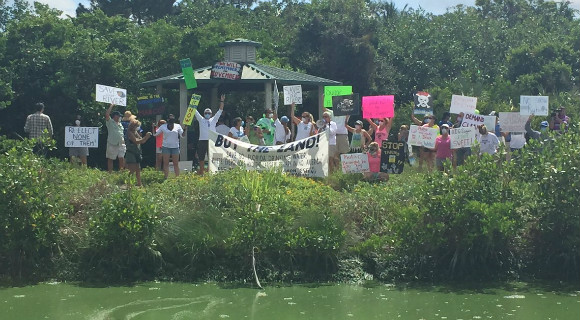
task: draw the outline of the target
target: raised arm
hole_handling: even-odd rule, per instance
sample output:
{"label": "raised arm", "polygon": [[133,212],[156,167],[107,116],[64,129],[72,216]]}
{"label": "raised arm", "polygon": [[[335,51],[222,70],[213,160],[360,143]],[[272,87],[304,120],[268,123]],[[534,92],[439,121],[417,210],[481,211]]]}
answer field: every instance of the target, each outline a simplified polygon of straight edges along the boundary
{"label": "raised arm", "polygon": [[105,119],[107,122],[110,118],[110,115],[112,110],[114,106],[114,104],[110,104],[109,108],[106,111],[105,115]]}
{"label": "raised arm", "polygon": [[376,131],[378,127],[378,125],[377,125],[370,119],[365,119],[369,124],[372,129]]}
{"label": "raised arm", "polygon": [[411,116],[411,120],[418,126],[422,126],[423,124],[420,120],[416,118],[414,114],[412,112]]}
{"label": "raised arm", "polygon": [[291,106],[291,118],[294,124],[297,125],[302,121],[301,119],[295,116],[295,103],[292,103]]}
{"label": "raised arm", "polygon": [[347,124],[345,126],[348,131],[352,133],[355,132],[355,128],[352,127]]}
{"label": "raised arm", "polygon": [[148,131],[144,138],[139,138],[133,133],[135,132],[129,132],[128,135],[129,140],[136,144],[144,144],[152,135],[152,133]]}

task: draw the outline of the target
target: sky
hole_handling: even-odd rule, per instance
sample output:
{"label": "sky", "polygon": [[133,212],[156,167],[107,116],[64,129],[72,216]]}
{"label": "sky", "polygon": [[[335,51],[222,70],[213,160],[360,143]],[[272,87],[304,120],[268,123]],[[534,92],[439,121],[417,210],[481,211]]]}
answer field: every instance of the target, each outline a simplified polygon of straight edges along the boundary
{"label": "sky", "polygon": [[[469,6],[473,6],[476,0],[393,0],[393,2],[398,9],[402,9],[407,3],[410,8],[422,8],[426,11],[436,14],[440,14],[445,13],[446,9],[454,6],[458,4],[463,4]],[[58,9],[71,16],[75,16],[75,11],[79,3],[82,3],[88,7],[91,0],[36,0],[36,1],[48,4],[52,7]],[[572,8],[580,10],[580,0],[571,0]],[[33,4],[35,0],[26,0]]]}

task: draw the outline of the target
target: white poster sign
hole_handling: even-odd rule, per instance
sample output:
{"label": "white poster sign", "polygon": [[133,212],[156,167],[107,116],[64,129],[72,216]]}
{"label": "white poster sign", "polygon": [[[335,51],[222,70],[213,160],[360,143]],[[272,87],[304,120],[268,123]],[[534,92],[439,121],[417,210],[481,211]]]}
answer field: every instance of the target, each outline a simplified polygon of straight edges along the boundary
{"label": "white poster sign", "polygon": [[490,116],[478,115],[471,113],[467,113],[465,114],[464,115],[463,120],[461,124],[461,127],[477,127],[484,124],[489,131],[495,131],[496,116]]}
{"label": "white poster sign", "polygon": [[116,88],[98,84],[96,84],[96,101],[111,104],[122,106],[126,106],[127,94],[125,89]]}
{"label": "white poster sign", "polygon": [[284,86],[283,88],[284,100],[284,104],[286,105],[290,105],[293,103],[297,104],[301,104],[303,103],[302,98],[302,89],[301,85],[295,85],[291,86]]}
{"label": "white poster sign", "polygon": [[524,115],[519,114],[521,113],[515,112],[500,112],[499,115],[500,126],[501,126],[503,132],[526,132],[525,128],[525,124],[530,116]]}
{"label": "white poster sign", "polygon": [[439,134],[439,130],[434,128],[424,127],[419,127],[411,124],[409,132],[409,138],[408,142],[410,145],[421,146],[428,148],[434,148],[436,139]]}
{"label": "white poster sign", "polygon": [[343,173],[362,173],[370,171],[368,159],[368,155],[365,153],[354,153],[350,154],[341,154],[341,161],[342,169]]}
{"label": "white poster sign", "polygon": [[79,147],[98,148],[98,143],[99,127],[87,127],[65,126],[65,147]]}
{"label": "white poster sign", "polygon": [[476,139],[476,127],[470,126],[471,127],[454,128],[450,129],[450,135],[451,149],[456,149],[466,147],[471,147],[475,143]]}
{"label": "white poster sign", "polygon": [[278,167],[288,174],[307,177],[324,177],[328,175],[329,154],[328,151],[328,133],[326,132],[300,140],[282,145],[270,146],[262,146],[254,145],[238,140],[210,131],[209,134],[209,172],[225,171],[238,166],[242,166],[248,170],[265,170]]}
{"label": "white poster sign", "polygon": [[521,95],[520,98],[520,115],[530,115],[532,114],[542,116],[548,116],[549,100],[549,96],[525,96]]}
{"label": "white poster sign", "polygon": [[473,97],[456,95],[452,95],[452,97],[450,109],[450,113],[458,114],[462,112],[465,113],[475,113],[476,106],[477,102],[477,97]]}

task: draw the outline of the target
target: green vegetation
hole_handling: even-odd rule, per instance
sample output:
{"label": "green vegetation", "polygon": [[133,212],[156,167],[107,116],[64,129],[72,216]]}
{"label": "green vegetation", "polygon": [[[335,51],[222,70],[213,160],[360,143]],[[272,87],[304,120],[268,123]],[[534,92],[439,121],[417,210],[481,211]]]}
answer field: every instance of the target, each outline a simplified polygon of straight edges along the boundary
{"label": "green vegetation", "polygon": [[574,124],[569,133],[540,142],[533,142],[507,162],[502,154],[469,158],[465,165],[446,173],[420,173],[409,167],[403,175],[392,175],[388,183],[371,184],[362,181],[360,176],[337,173],[324,180],[297,178],[274,171],[259,173],[239,169],[201,177],[191,174],[164,181],[161,172],[145,170],[145,188],[133,188],[127,172],[110,175],[95,169],[84,169],[54,160],[36,157],[28,140],[20,142],[3,138],[0,142],[0,174],[2,186],[0,218],[0,279],[11,281],[55,278],[113,282],[152,279],[199,280],[203,279],[252,281],[252,250],[256,252],[257,271],[261,280],[301,281],[368,278],[392,281],[398,279],[516,279],[522,277],[577,280],[580,273],[580,197],[580,129]]}

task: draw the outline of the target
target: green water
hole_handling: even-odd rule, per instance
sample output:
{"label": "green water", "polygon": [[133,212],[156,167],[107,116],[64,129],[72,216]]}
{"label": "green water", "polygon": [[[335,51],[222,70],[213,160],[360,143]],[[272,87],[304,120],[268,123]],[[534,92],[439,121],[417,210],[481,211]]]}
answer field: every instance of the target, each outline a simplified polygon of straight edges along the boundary
{"label": "green water", "polygon": [[76,285],[58,283],[0,289],[0,319],[28,320],[33,319],[85,319],[89,320],[142,319],[363,319],[464,319],[580,319],[580,291],[561,290],[518,283],[482,289],[454,289],[432,286],[410,287],[379,284],[369,287],[342,284],[310,286],[306,285],[296,285],[289,287],[267,287],[263,290],[247,288],[225,288],[215,284],[151,283],[125,287],[89,288]]}

